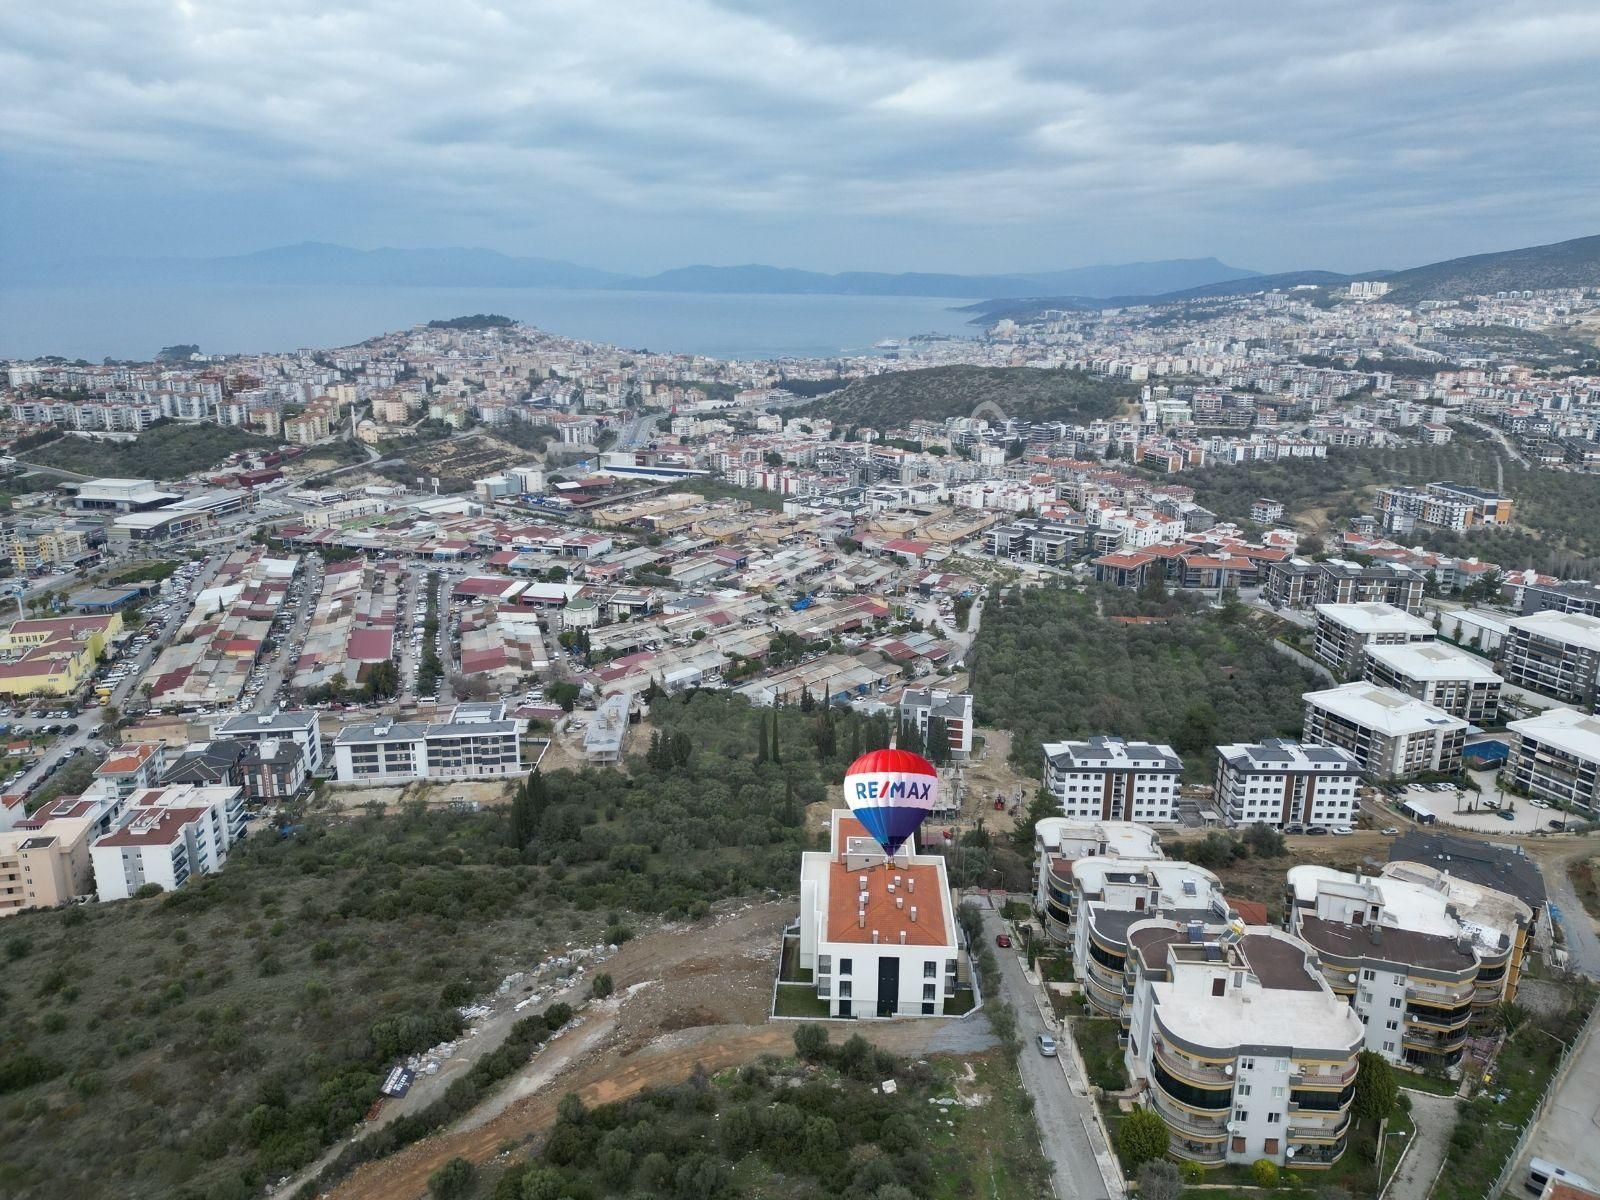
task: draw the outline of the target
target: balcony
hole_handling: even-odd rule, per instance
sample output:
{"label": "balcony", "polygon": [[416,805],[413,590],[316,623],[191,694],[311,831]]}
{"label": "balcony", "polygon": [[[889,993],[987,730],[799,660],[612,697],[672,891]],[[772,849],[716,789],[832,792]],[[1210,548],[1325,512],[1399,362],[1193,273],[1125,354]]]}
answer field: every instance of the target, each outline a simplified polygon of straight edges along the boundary
{"label": "balcony", "polygon": [[1214,1067],[1187,1060],[1168,1048],[1165,1043],[1157,1039],[1154,1044],[1155,1058],[1166,1069],[1179,1079],[1201,1088],[1233,1088],[1233,1077],[1218,1066]]}
{"label": "balcony", "polygon": [[1354,1059],[1335,1069],[1317,1073],[1297,1067],[1290,1077],[1291,1086],[1296,1089],[1305,1088],[1343,1088],[1352,1082],[1358,1073],[1359,1063]]}
{"label": "balcony", "polygon": [[1337,1123],[1325,1125],[1291,1125],[1288,1130],[1288,1138],[1292,1141],[1306,1140],[1324,1143],[1343,1140],[1349,1130],[1351,1122],[1348,1112],[1341,1115]]}
{"label": "balcony", "polygon": [[1169,1146],[1170,1153],[1179,1158],[1203,1164],[1214,1165],[1222,1163],[1225,1159],[1227,1142],[1225,1138],[1217,1141],[1198,1141],[1173,1134]]}
{"label": "balcony", "polygon": [[1299,1144],[1291,1141],[1288,1148],[1294,1154],[1287,1160],[1289,1165],[1295,1167],[1315,1167],[1331,1165],[1341,1157],[1345,1149],[1345,1143],[1341,1141],[1333,1144]]}
{"label": "balcony", "polygon": [[1207,1117],[1187,1110],[1157,1087],[1150,1090],[1152,1106],[1174,1131],[1203,1141],[1222,1140],[1227,1137],[1227,1123],[1231,1113],[1231,1107],[1220,1111],[1214,1116]]}
{"label": "balcony", "polygon": [[1469,1004],[1459,1008],[1446,1010],[1406,1007],[1405,1018],[1408,1030],[1412,1027],[1424,1031],[1435,1031],[1448,1032],[1464,1028],[1473,1015]]}
{"label": "balcony", "polygon": [[1470,979],[1453,983],[1428,984],[1412,982],[1407,985],[1405,992],[1405,1000],[1427,1006],[1445,1008],[1453,1008],[1468,1001],[1475,990],[1475,982]]}

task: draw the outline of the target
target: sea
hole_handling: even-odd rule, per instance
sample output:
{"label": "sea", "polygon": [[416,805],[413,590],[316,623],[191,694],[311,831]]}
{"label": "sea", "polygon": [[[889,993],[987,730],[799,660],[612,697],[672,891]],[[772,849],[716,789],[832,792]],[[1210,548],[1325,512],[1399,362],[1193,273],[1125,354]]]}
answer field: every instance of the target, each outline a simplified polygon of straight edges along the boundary
{"label": "sea", "polygon": [[166,345],[195,344],[206,354],[283,352],[340,347],[431,320],[482,312],[503,314],[553,333],[643,351],[694,353],[722,359],[820,358],[886,352],[878,343],[900,341],[922,333],[973,337],[980,331],[958,307],[972,301],[945,298],[812,295],[725,295],[562,289],[271,285],[132,286],[128,285],[0,285],[0,359],[55,355],[98,363],[104,358],[149,361]]}

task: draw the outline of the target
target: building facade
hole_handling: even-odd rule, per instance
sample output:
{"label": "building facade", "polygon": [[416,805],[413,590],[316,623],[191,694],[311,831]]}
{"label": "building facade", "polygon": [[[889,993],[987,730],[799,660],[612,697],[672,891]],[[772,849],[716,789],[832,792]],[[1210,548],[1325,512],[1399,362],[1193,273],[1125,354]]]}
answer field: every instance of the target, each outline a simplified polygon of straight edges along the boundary
{"label": "building facade", "polygon": [[1368,645],[1364,675],[1367,681],[1399,691],[1478,726],[1493,725],[1498,719],[1502,680],[1486,659],[1444,642],[1430,641],[1395,645]]}
{"label": "building facade", "polygon": [[1366,651],[1370,646],[1407,644],[1434,640],[1435,632],[1429,623],[1401,609],[1382,603],[1328,604],[1316,604],[1315,656],[1336,672],[1346,677],[1360,677],[1364,669]]}
{"label": "building facade", "polygon": [[1257,744],[1218,745],[1215,800],[1228,824],[1237,827],[1261,823],[1280,830],[1287,826],[1340,828],[1352,826],[1358,813],[1361,765],[1350,751],[1334,747],[1309,746],[1274,737]]}
{"label": "building facade", "polygon": [[1576,612],[1551,611],[1537,612],[1510,620],[1503,645],[1500,669],[1506,683],[1591,710],[1596,706],[1596,680],[1600,675],[1600,618]]}
{"label": "building facade", "polygon": [[1467,722],[1395,690],[1361,682],[1304,694],[1305,708],[1302,742],[1348,750],[1366,775],[1382,779],[1401,778],[1427,772],[1452,774],[1460,770]]}
{"label": "building facade", "polygon": [[1144,821],[1167,822],[1175,821],[1182,769],[1181,760],[1171,746],[1142,742],[1128,742],[1116,737],[1098,736],[1085,740],[1043,744],[1045,787],[1060,801],[1064,816],[1113,821]]}
{"label": "building facade", "polygon": [[1503,776],[1510,784],[1535,797],[1562,804],[1592,817],[1600,808],[1600,717],[1568,708],[1556,708],[1507,725],[1511,736]]}

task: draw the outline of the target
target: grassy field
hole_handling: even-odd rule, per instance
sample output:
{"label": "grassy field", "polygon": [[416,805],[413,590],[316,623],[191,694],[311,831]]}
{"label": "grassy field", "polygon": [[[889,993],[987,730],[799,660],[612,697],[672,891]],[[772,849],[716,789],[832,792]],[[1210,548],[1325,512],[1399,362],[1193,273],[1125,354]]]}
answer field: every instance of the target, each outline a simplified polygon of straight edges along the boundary
{"label": "grassy field", "polygon": [[1128,1085],[1122,1050],[1118,1043],[1119,1022],[1108,1018],[1077,1017],[1071,1020],[1071,1033],[1085,1064],[1090,1083],[1107,1091],[1119,1091]]}

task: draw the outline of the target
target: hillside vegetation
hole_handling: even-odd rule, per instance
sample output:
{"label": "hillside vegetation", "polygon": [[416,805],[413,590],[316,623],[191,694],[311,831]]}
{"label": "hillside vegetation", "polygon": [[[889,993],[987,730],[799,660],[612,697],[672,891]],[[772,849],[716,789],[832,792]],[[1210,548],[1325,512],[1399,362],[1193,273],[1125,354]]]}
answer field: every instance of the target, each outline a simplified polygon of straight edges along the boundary
{"label": "hillside vegetation", "polygon": [[1391,273],[1386,277],[1393,286],[1388,299],[1398,303],[1411,303],[1430,298],[1448,299],[1512,289],[1536,289],[1566,287],[1592,287],[1600,283],[1600,235],[1538,246],[1463,257]]}
{"label": "hillside vegetation", "polygon": [[[1184,758],[1191,778],[1208,778],[1208,752],[1216,744],[1299,732],[1302,693],[1319,685],[1316,676],[1274,650],[1268,633],[1257,626],[1261,618],[1234,602],[1217,611],[1193,594],[1155,600],[1111,588],[1091,587],[1085,591],[1059,588],[1019,589],[988,604],[977,642],[972,678],[981,724],[1013,730],[1012,762],[1020,771],[1041,775],[1041,742],[1108,734],[1171,744]],[[1125,624],[1117,617],[1154,617],[1155,623]]]}
{"label": "hillside vegetation", "polygon": [[18,1199],[241,1200],[309,1162],[347,1132],[372,1103],[384,1074],[398,1059],[454,1036],[462,1024],[456,1009],[563,946],[618,939],[629,912],[692,920],[721,898],[792,884],[807,837],[803,805],[822,799],[856,750],[887,743],[888,724],[841,715],[836,728],[798,710],[781,713],[778,756],[757,747],[769,717],[730,697],[706,693],[654,704],[651,719],[671,746],[625,772],[555,772],[529,787],[508,807],[474,814],[406,808],[390,815],[309,814],[289,840],[260,829],[238,847],[224,870],[169,896],[13,916],[4,923],[5,973],[0,987],[0,1195]]}
{"label": "hillside vegetation", "polygon": [[159,422],[128,443],[97,441],[70,435],[27,452],[25,460],[91,476],[135,478],[174,479],[216,467],[231,454],[243,450],[270,450],[280,447],[280,442],[239,429],[206,423]]}
{"label": "hillside vegetation", "polygon": [[[1196,489],[1196,501],[1229,521],[1248,522],[1251,502],[1259,496],[1281,500],[1296,525],[1315,530],[1338,529],[1348,517],[1371,512],[1374,492],[1381,486],[1450,480],[1495,489],[1499,451],[1488,441],[1459,440],[1443,447],[1415,446],[1381,450],[1331,450],[1325,459],[1281,461],[1205,468],[1185,474],[1182,479]],[[1458,533],[1421,527],[1395,540],[1459,558],[1476,557],[1511,571],[1529,567],[1568,578],[1600,575],[1600,526],[1592,517],[1600,508],[1600,476],[1520,467],[1506,461],[1503,466],[1503,487],[1516,503],[1513,526]]]}
{"label": "hillside vegetation", "polygon": [[1073,371],[1030,368],[993,368],[959,365],[889,373],[852,382],[847,388],[794,410],[794,416],[824,418],[881,429],[901,427],[916,418],[938,421],[971,415],[981,403],[995,403],[1008,417],[1030,421],[1062,420],[1084,422],[1116,416],[1137,393],[1137,387]]}

